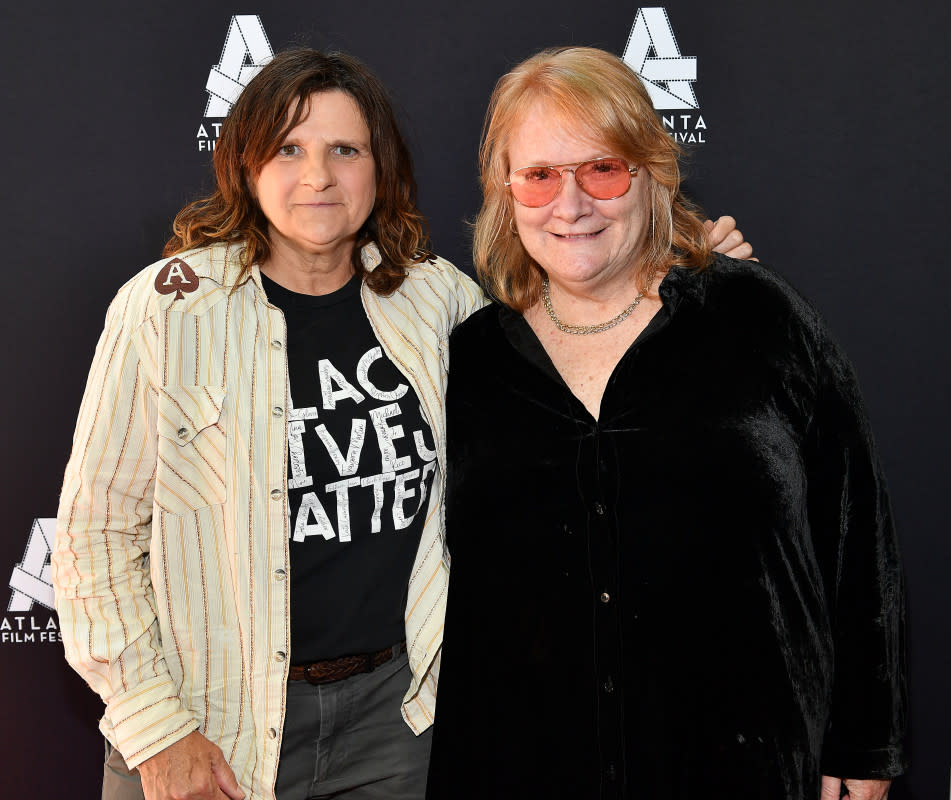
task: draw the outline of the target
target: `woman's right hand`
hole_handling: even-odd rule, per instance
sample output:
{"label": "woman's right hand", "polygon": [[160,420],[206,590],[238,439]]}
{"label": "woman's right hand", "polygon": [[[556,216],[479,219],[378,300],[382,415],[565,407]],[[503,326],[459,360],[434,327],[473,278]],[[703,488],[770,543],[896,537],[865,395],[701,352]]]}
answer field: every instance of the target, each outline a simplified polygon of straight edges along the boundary
{"label": "woman's right hand", "polygon": [[138,765],[146,800],[243,800],[245,794],[238,784],[231,768],[220,749],[197,731],[193,732]]}

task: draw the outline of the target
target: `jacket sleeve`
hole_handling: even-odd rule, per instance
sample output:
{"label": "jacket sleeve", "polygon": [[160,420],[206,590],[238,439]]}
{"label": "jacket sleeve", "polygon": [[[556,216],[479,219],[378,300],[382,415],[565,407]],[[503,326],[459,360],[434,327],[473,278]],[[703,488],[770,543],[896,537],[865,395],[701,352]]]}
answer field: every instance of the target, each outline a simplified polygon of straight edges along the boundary
{"label": "jacket sleeve", "polygon": [[154,354],[156,333],[150,319],[138,325],[132,312],[134,292],[127,286],[112,303],[93,361],[79,415],[59,506],[56,538],[52,559],[53,584],[67,660],[107,704],[101,727],[132,768],[197,728],[199,723],[184,706],[166,664],[149,569],[153,493],[156,464],[156,422]]}
{"label": "jacket sleeve", "polygon": [[907,766],[904,746],[907,706],[904,628],[904,587],[899,553],[888,495],[857,381],[850,363],[827,333],[819,333],[817,402],[806,450],[809,485],[809,517],[824,582],[833,636],[834,668],[830,714],[824,735],[821,767],[824,774],[843,778],[886,779],[901,774]]}
{"label": "jacket sleeve", "polygon": [[463,273],[459,272],[457,294],[459,305],[458,314],[454,325],[458,325],[476,311],[490,302],[479,285]]}
{"label": "jacket sleeve", "polygon": [[429,285],[432,292],[445,307],[446,328],[443,334],[446,340],[453,329],[473,313],[490,302],[478,284],[447,260],[435,256],[432,260],[432,275],[434,282]]}

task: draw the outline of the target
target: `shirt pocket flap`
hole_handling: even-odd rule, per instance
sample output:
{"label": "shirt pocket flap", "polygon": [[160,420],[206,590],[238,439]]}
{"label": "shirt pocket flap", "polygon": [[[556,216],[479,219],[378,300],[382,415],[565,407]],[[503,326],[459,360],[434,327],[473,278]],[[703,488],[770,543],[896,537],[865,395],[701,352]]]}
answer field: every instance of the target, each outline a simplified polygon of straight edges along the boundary
{"label": "shirt pocket flap", "polygon": [[226,392],[218,387],[200,386],[182,386],[170,385],[162,387],[159,391],[159,406],[158,429],[159,435],[174,442],[181,447],[190,444],[199,433],[210,426],[216,425],[220,419],[223,402]]}
{"label": "shirt pocket flap", "polygon": [[226,479],[227,437],[222,412],[226,392],[217,387],[205,386],[169,386],[159,389],[158,406],[157,466],[153,499],[156,506],[169,513],[180,515],[225,502],[227,497]]}

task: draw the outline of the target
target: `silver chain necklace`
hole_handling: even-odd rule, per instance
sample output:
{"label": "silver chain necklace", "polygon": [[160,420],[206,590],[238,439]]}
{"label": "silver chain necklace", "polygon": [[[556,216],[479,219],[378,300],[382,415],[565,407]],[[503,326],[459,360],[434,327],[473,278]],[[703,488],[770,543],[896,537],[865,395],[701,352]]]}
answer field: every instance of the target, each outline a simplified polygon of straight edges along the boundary
{"label": "silver chain necklace", "polygon": [[650,275],[645,288],[638,293],[631,304],[610,320],[592,325],[578,325],[562,322],[557,316],[553,308],[550,295],[549,278],[545,276],[542,282],[543,303],[548,314],[554,325],[562,332],[573,335],[584,335],[600,333],[608,330],[620,324],[634,311],[648,291],[656,276],[657,271],[656,267]]}

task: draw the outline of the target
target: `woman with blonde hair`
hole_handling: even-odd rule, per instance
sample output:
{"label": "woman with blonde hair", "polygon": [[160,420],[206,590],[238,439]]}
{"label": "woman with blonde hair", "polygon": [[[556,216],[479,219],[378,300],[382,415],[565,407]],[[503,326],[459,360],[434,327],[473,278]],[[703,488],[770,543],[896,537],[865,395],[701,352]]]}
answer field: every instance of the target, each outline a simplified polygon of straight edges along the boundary
{"label": "woman with blonde hair", "polygon": [[475,227],[475,262],[485,290],[496,300],[455,329],[449,346],[452,371],[447,400],[447,532],[452,564],[437,720],[428,787],[429,800],[480,798],[721,798],[813,800],[819,797],[881,800],[904,767],[905,701],[902,578],[889,504],[854,373],[815,310],[773,271],[711,253],[700,216],[680,192],[677,145],[665,133],[637,76],[614,55],[586,47],[538,53],[501,78],[491,99],[480,157],[484,203]]}

